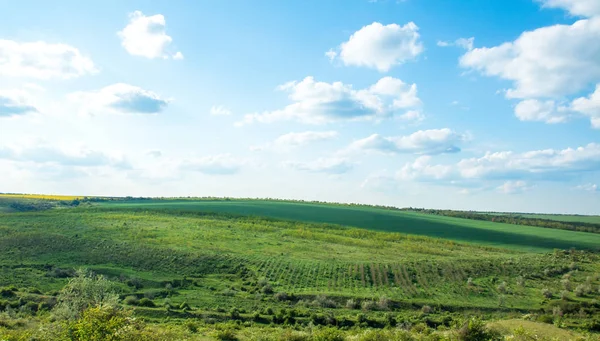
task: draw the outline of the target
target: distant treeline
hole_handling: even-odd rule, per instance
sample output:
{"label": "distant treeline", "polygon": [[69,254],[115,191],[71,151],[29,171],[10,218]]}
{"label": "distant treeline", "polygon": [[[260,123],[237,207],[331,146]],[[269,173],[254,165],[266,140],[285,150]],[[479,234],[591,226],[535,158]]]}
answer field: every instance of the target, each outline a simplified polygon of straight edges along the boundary
{"label": "distant treeline", "polygon": [[533,226],[558,229],[595,233],[600,233],[600,224],[580,222],[570,222],[547,219],[524,217],[517,214],[504,214],[500,215],[485,213],[469,211],[441,210],[433,209],[409,208],[404,208],[403,211],[408,211],[452,217],[468,219],[520,225]]}

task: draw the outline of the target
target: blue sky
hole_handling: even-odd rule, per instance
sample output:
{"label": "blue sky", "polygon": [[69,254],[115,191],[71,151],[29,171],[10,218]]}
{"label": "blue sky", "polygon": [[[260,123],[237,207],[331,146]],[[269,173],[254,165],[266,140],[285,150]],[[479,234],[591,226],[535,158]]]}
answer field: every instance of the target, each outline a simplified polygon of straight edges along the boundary
{"label": "blue sky", "polygon": [[59,5],[38,1],[0,1],[4,14],[0,32],[0,192],[18,192],[96,195],[274,197],[439,208],[600,214],[600,87],[600,3],[595,0],[436,1],[432,0],[274,1],[198,1],[184,5],[166,1],[61,1]]}

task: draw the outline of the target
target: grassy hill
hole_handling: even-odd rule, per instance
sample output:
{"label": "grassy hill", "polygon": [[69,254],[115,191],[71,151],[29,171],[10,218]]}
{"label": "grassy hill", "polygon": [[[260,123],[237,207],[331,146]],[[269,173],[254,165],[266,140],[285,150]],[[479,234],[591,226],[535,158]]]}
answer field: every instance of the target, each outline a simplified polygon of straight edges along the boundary
{"label": "grassy hill", "polygon": [[[599,245],[596,234],[481,222],[374,208],[267,201],[175,201],[146,200],[85,204],[75,207],[58,205],[52,209],[0,213],[0,306],[33,318],[20,327],[15,320],[0,318],[0,334],[45,322],[44,306],[51,307],[57,293],[75,273],[74,268],[85,267],[106,276],[115,284],[124,305],[135,309],[135,314],[147,322],[185,329],[189,339],[210,339],[223,328],[234,329],[239,338],[249,340],[260,339],[254,333],[283,333],[294,325],[302,333],[318,333],[312,326],[346,326],[348,335],[357,335],[366,330],[401,325],[444,334],[444,330],[460,328],[468,316],[476,316],[486,321],[497,321],[498,328],[512,328],[515,319],[527,319],[529,328],[541,328],[549,322],[574,330],[594,330],[593,317],[600,313],[600,255],[587,251],[548,251],[555,247],[590,249]],[[273,336],[272,340],[285,340],[280,336]],[[343,340],[327,338],[302,339]]]}
{"label": "grassy hill", "polygon": [[592,235],[588,233],[559,230],[528,226],[522,226],[464,219],[369,207],[317,204],[259,200],[238,200],[206,201],[184,200],[143,200],[121,202],[117,201],[101,203],[102,207],[122,209],[161,210],[167,212],[206,212],[268,217],[293,221],[336,224],[363,228],[375,231],[394,232],[434,237],[477,244],[497,246],[526,251],[546,252],[555,249],[568,249],[572,247],[582,249],[600,249],[600,235]]}

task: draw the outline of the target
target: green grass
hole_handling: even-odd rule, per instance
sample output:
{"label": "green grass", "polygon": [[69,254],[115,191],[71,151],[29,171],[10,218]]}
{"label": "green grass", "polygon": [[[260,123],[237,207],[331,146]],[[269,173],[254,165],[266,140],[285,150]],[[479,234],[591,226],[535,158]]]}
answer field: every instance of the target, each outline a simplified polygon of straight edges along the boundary
{"label": "green grass", "polygon": [[394,232],[442,238],[462,242],[511,248],[516,250],[546,252],[555,249],[568,249],[572,247],[582,249],[600,249],[600,235],[591,235],[587,233],[478,221],[464,219],[366,207],[357,207],[336,205],[283,202],[262,200],[203,201],[177,200],[148,200],[127,202],[107,202],[99,205],[108,208],[200,212],[210,212],[269,217],[294,221],[336,224],[363,228],[376,231]]}
{"label": "green grass", "polygon": [[[596,303],[600,296],[600,257],[597,253],[574,251],[550,251],[554,245],[587,248],[596,245],[595,234],[481,222],[373,208],[267,201],[181,201],[116,202],[24,212],[0,212],[0,287],[15,287],[18,298],[0,298],[0,306],[18,305],[34,298],[43,299],[63,286],[68,279],[57,275],[70,268],[85,267],[107,276],[118,285],[121,296],[150,297],[157,307],[135,307],[136,313],[147,321],[180,325],[186,321],[225,321],[231,308],[240,309],[242,318],[248,322],[253,312],[261,312],[263,326],[275,320],[264,313],[269,307],[275,311],[295,309],[299,323],[306,325],[317,314],[328,314],[356,321],[358,314],[365,314],[377,328],[383,327],[386,313],[413,324],[444,320],[455,321],[475,315],[487,320],[518,318],[524,314],[551,315],[556,305],[565,311],[564,326],[581,329],[589,318],[581,318],[581,310],[590,317],[600,312]],[[349,298],[361,303],[379,300],[383,297],[390,300],[387,309],[366,310],[345,306]],[[564,274],[569,274],[572,287],[567,299],[560,300]],[[580,298],[574,295],[573,288],[584,284],[593,289]],[[554,293],[553,298],[544,298],[540,293],[545,287]],[[431,315],[420,313],[424,304],[433,308]],[[185,301],[193,310],[187,311],[177,308]],[[276,293],[286,293],[290,298],[279,301]],[[31,288],[40,289],[44,295],[36,296]],[[171,311],[162,307],[167,302],[174,307]],[[520,276],[525,280],[524,286],[517,283]],[[273,288],[265,292],[264,282]],[[506,290],[499,288],[504,281]]]}
{"label": "green grass", "polygon": [[549,214],[521,214],[519,215],[528,218],[544,219],[553,220],[567,222],[579,222],[595,224],[600,224],[600,216],[576,215],[571,215]]}

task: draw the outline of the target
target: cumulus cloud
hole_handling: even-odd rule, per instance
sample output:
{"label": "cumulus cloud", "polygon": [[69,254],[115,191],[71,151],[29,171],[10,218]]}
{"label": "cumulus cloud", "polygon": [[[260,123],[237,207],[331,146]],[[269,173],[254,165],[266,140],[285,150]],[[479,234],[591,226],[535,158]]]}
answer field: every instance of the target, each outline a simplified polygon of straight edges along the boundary
{"label": "cumulus cloud", "polygon": [[353,163],[348,160],[344,158],[337,158],[320,158],[316,160],[309,162],[293,162],[289,161],[284,163],[284,165],[297,170],[304,171],[321,173],[334,174],[341,174],[346,173],[353,169]]}
{"label": "cumulus cloud", "polygon": [[40,41],[34,42],[18,42],[10,40],[4,40],[0,39],[0,76],[11,77],[18,77],[42,79],[67,79],[79,77],[85,75],[97,73],[98,71],[91,59],[83,55],[77,48],[64,44],[57,44]]}
{"label": "cumulus cloud", "polygon": [[592,143],[582,147],[557,150],[553,149],[539,150],[518,153],[510,151],[496,152],[489,152],[480,157],[462,159],[456,163],[444,164],[436,164],[430,155],[419,156],[415,161],[406,163],[396,174],[397,181],[407,181],[430,182],[464,188],[469,192],[493,189],[507,194],[524,192],[533,188],[531,182],[542,181],[549,181],[568,182],[581,175],[596,172],[600,169],[600,144]]}
{"label": "cumulus cloud", "polygon": [[580,190],[596,193],[596,192],[600,192],[600,190],[597,184],[587,183],[588,184],[579,185],[575,187],[575,189]]}
{"label": "cumulus cloud", "polygon": [[515,194],[522,193],[531,189],[532,187],[528,185],[525,181],[519,180],[514,181],[510,180],[505,182],[501,185],[502,186],[497,187],[497,191],[504,194]]}
{"label": "cumulus cloud", "polygon": [[39,164],[49,164],[65,166],[87,167],[110,166],[120,168],[130,168],[129,163],[121,155],[112,155],[102,151],[94,150],[78,146],[63,147],[53,146],[46,143],[37,143],[18,147],[9,147],[11,146],[0,147],[0,159],[22,162],[29,162]]}
{"label": "cumulus cloud", "polygon": [[0,118],[5,117],[9,117],[23,115],[30,113],[35,113],[39,111],[32,103],[30,96],[27,92],[18,90],[0,90]]}
{"label": "cumulus cloud", "polygon": [[583,114],[590,117],[591,123],[593,128],[600,129],[600,83],[596,87],[595,92],[587,97],[581,97],[574,100],[571,104],[571,109],[576,112]]}
{"label": "cumulus cloud", "polygon": [[185,160],[180,164],[180,169],[184,171],[193,171],[203,173],[209,175],[230,175],[238,173],[241,169],[245,162],[242,160],[235,158],[229,154],[218,154],[220,155],[209,156]]}
{"label": "cumulus cloud", "polygon": [[435,154],[454,153],[461,151],[459,144],[466,140],[466,136],[455,132],[447,128],[441,129],[421,130],[407,136],[391,137],[384,137],[378,134],[374,134],[366,138],[355,141],[346,149],[346,152],[359,151],[373,151],[388,154],[410,153],[415,154],[427,154],[431,155]]}
{"label": "cumulus cloud", "polygon": [[446,165],[431,165],[431,156],[425,155],[417,158],[414,162],[410,162],[404,165],[401,170],[397,173],[397,177],[402,180],[432,181],[434,181],[446,179],[452,176],[453,170],[452,166]]}
{"label": "cumulus cloud", "polygon": [[122,83],[118,83],[103,88],[97,91],[85,92],[81,91],[70,94],[68,97],[71,101],[78,103],[84,107],[84,111],[88,113],[106,112],[148,114],[155,114],[164,110],[170,102],[155,93],[132,85]]}
{"label": "cumulus cloud", "polygon": [[162,152],[159,150],[151,150],[146,152],[147,155],[156,158],[158,158],[162,156]]}
{"label": "cumulus cloud", "polygon": [[336,138],[339,134],[335,131],[308,131],[296,133],[294,132],[282,135],[275,139],[274,144],[278,146],[303,146],[315,142],[329,140]]}
{"label": "cumulus cloud", "polygon": [[454,41],[438,41],[437,44],[438,46],[442,47],[457,46],[469,51],[473,49],[474,47],[474,37],[469,37],[471,38],[460,38]]}
{"label": "cumulus cloud", "polygon": [[183,59],[182,52],[170,53],[168,50],[173,38],[166,34],[166,22],[163,14],[158,14],[150,16],[145,16],[141,11],[135,11],[128,16],[130,20],[128,24],[123,30],[118,32],[122,45],[130,55],[145,57],[150,59],[159,58],[164,58]]}
{"label": "cumulus cloud", "polygon": [[340,59],[345,66],[362,66],[379,70],[381,72],[387,72],[394,66],[402,64],[417,57],[423,50],[423,46],[420,40],[419,29],[412,21],[402,26],[395,24],[384,25],[378,22],[375,22],[364,27],[352,34],[348,41],[341,44],[337,49],[326,52],[326,56],[331,60]]}
{"label": "cumulus cloud", "polygon": [[232,114],[231,112],[232,111],[227,108],[221,105],[214,105],[216,106],[212,106],[210,110],[210,114],[214,116],[228,116]]}
{"label": "cumulus cloud", "polygon": [[552,8],[558,8],[566,10],[571,14],[575,16],[581,16],[585,17],[600,16],[600,2],[596,0],[536,0],[539,2],[545,7]]}
{"label": "cumulus cloud", "polygon": [[507,90],[506,96],[510,98],[548,98],[564,96],[575,94],[600,80],[600,44],[594,43],[600,40],[600,16],[577,21],[571,25],[556,25],[540,28],[522,33],[516,40],[492,47],[475,48],[461,57],[460,63],[462,67],[478,71],[485,75],[499,77],[513,82],[513,88]]}
{"label": "cumulus cloud", "polygon": [[524,100],[518,103],[515,108],[515,114],[518,119],[522,121],[538,121],[552,124],[555,123],[563,123],[567,121],[569,117],[566,107],[557,107],[556,103],[552,100],[542,101],[534,99],[527,99],[529,100]]}
{"label": "cumulus cloud", "polygon": [[321,124],[344,120],[370,120],[387,118],[404,113],[409,110],[420,106],[421,102],[417,95],[417,84],[408,84],[396,78],[390,77],[384,77],[369,88],[358,90],[353,89],[352,85],[348,85],[341,82],[328,83],[315,81],[313,77],[306,77],[305,80],[289,82],[278,87],[278,90],[289,92],[289,99],[293,102],[282,109],[245,115],[244,119],[236,125],[242,125],[256,122],[267,123],[286,120],[294,120],[310,124]]}

